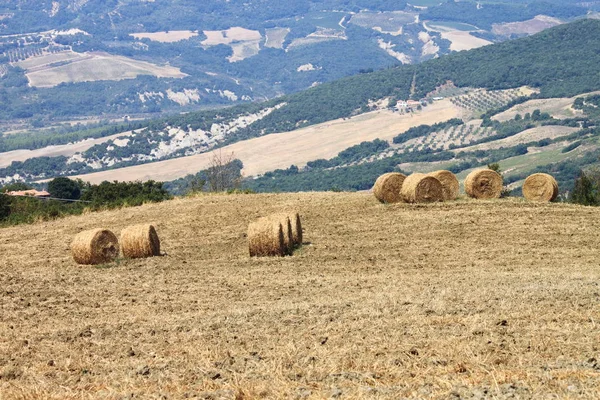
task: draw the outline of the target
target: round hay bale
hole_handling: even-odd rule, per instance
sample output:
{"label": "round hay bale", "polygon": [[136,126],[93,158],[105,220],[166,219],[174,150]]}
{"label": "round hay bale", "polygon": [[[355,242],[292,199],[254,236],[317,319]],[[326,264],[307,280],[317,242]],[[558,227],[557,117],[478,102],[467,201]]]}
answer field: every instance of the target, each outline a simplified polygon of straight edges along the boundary
{"label": "round hay bale", "polygon": [[449,200],[454,200],[458,197],[459,193],[459,182],[455,175],[451,172],[446,170],[438,170],[440,171],[435,171],[427,175],[434,177],[442,184],[444,201]]}
{"label": "round hay bale", "polygon": [[484,199],[499,198],[501,194],[503,186],[503,179],[501,175],[490,169],[479,169],[471,172],[466,178],[464,184],[467,195],[473,198],[480,199]]}
{"label": "round hay bale", "polygon": [[419,203],[443,201],[443,187],[439,180],[431,176],[419,173],[414,173],[405,179],[402,186],[401,193],[402,198],[405,202],[412,203]]}
{"label": "round hay bale", "polygon": [[292,230],[292,235],[294,246],[298,246],[302,245],[303,241],[303,236],[301,220],[299,213],[295,211],[290,211],[288,213],[291,224]]}
{"label": "round hay bale", "polygon": [[123,256],[127,258],[143,258],[156,256],[160,256],[160,240],[153,225],[147,224],[128,226],[121,232],[120,241]]}
{"label": "round hay bale", "polygon": [[277,222],[281,223],[283,234],[284,245],[286,249],[286,254],[292,255],[295,245],[293,237],[293,228],[292,224],[290,220],[290,216],[286,213],[281,213],[277,214],[274,214],[267,217],[277,224]]}
{"label": "round hay bale", "polygon": [[280,221],[275,221],[271,218],[265,217],[249,224],[248,231],[248,240],[250,256],[255,256],[259,257],[264,256],[284,256],[287,252],[287,247],[285,246],[283,229]]}
{"label": "round hay bale", "polygon": [[373,187],[373,193],[378,200],[383,203],[395,203],[402,200],[400,194],[401,189],[406,176],[400,173],[393,172],[381,175],[376,181]]}
{"label": "round hay bale", "polygon": [[548,174],[542,173],[536,173],[527,177],[523,185],[522,191],[524,196],[527,200],[541,202],[547,202],[555,200],[558,195],[558,185],[554,177]]}
{"label": "round hay bale", "polygon": [[75,237],[71,245],[71,251],[73,259],[79,264],[88,265],[94,265],[106,263],[114,261],[119,256],[119,245],[117,237],[111,231],[104,229],[94,229],[79,233]]}

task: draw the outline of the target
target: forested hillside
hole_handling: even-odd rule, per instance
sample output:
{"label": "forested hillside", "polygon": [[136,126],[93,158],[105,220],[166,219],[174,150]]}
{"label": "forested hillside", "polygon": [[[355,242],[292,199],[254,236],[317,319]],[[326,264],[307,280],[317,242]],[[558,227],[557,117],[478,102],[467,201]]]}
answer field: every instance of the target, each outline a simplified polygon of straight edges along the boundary
{"label": "forested hillside", "polygon": [[[424,2],[345,0],[279,2],[272,0],[193,1],[189,0],[142,1],[138,0],[117,1],[77,0],[39,1],[11,0],[0,3],[0,132],[17,128],[40,128],[74,118],[83,120],[100,115],[112,119],[154,117],[167,113],[186,112],[247,102],[261,102],[349,76],[403,64],[415,64],[445,55],[454,50],[468,49],[533,33],[545,28],[584,16],[593,4],[584,7],[569,3],[526,1],[485,4],[470,2],[432,4]],[[522,21],[523,25],[504,34],[493,28],[514,21]],[[553,19],[542,24],[531,19],[540,15]]]}

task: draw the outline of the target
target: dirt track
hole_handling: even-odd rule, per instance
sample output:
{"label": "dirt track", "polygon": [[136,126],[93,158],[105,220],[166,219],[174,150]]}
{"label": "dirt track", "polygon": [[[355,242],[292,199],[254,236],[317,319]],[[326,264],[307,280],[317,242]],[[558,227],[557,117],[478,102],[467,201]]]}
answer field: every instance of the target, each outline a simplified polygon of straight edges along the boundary
{"label": "dirt track", "polygon": [[[204,196],[0,230],[0,300],[0,395],[3,399],[138,398],[272,399],[371,398],[596,398],[600,397],[599,310],[600,209],[557,204],[537,205],[518,201],[458,202],[430,205],[381,205],[369,194],[312,193],[272,195]],[[100,226],[111,228],[118,234],[127,224],[154,221],[168,256],[94,267],[74,265],[69,256],[69,243],[78,231]],[[299,209],[303,217],[306,243],[292,258],[249,259],[245,235],[248,221],[287,208]]]}

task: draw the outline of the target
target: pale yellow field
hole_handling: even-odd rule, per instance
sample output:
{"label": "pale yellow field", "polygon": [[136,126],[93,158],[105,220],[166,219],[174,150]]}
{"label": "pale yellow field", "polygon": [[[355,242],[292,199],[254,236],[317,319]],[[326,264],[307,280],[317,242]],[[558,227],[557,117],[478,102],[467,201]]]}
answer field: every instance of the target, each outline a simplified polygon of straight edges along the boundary
{"label": "pale yellow field", "polygon": [[[384,111],[379,111],[363,114],[350,119],[341,119],[289,132],[272,134],[239,142],[222,148],[224,154],[234,153],[235,157],[244,163],[243,175],[253,176],[280,168],[287,168],[291,165],[303,166],[309,161],[321,158],[331,158],[347,148],[363,141],[370,141],[376,139],[390,140],[395,136],[411,127],[440,122],[460,116],[461,110],[448,100],[442,100],[425,107],[420,113],[405,115]],[[208,167],[212,156],[211,152],[142,165],[76,176],[87,181],[98,183],[104,180],[146,180],[150,179],[165,181],[176,179],[199,171]]]}
{"label": "pale yellow field", "polygon": [[233,27],[229,29],[221,31],[204,31],[204,34],[208,37],[202,43],[203,45],[212,46],[222,44],[230,44],[234,42],[245,41],[252,41],[261,40],[262,36],[260,32],[239,27]]}
{"label": "pale yellow field", "polygon": [[69,51],[54,53],[45,54],[41,56],[31,57],[21,61],[14,63],[18,66],[26,70],[29,70],[38,68],[43,67],[49,64],[66,61],[74,61],[84,56],[82,54]]}
{"label": "pale yellow field", "polygon": [[529,129],[515,135],[502,139],[462,148],[454,150],[454,152],[484,150],[506,148],[516,145],[548,138],[549,139],[553,139],[558,137],[567,135],[576,131],[580,130],[580,128],[576,128],[564,126],[541,126]]}
{"label": "pale yellow field", "polygon": [[45,68],[25,74],[29,80],[30,86],[41,87],[52,87],[62,83],[69,83],[104,80],[115,80],[132,79],[140,75],[153,75],[159,77],[183,78],[187,75],[182,72],[178,68],[166,65],[161,66],[120,56],[115,56],[103,53],[86,53],[86,57],[68,64],[50,68]]}
{"label": "pale yellow field", "polygon": [[172,43],[198,36],[197,32],[186,30],[181,31],[156,32],[148,33],[134,33],[129,35],[137,39],[147,38],[153,41],[164,43]]}
{"label": "pale yellow field", "polygon": [[571,108],[575,98],[552,98],[550,99],[538,99],[530,100],[524,103],[516,105],[508,110],[493,116],[492,119],[502,122],[512,119],[519,113],[522,117],[527,113],[531,113],[538,108],[542,112],[546,112],[555,118],[560,119],[573,117],[577,111]]}
{"label": "pale yellow field", "polygon": [[452,42],[449,50],[456,51],[470,50],[472,49],[492,44],[492,42],[479,38],[473,36],[468,33],[470,32],[462,31],[451,31],[447,32],[441,32],[442,38],[449,40]]}
{"label": "pale yellow field", "polygon": [[[0,398],[7,399],[273,399],[600,399],[600,293],[600,208],[559,204],[534,204],[519,200],[461,201],[424,205],[382,205],[367,193],[301,193],[257,195],[209,195],[22,226],[0,229]],[[126,260],[94,267],[74,264],[68,246],[79,231],[104,226],[119,234],[128,224],[155,222],[165,256],[150,259]],[[256,218],[291,208],[301,212],[305,244],[290,257],[253,259],[248,256],[247,225]]]}
{"label": "pale yellow field", "polygon": [[492,33],[500,35],[521,34],[531,35],[560,24],[563,22],[558,19],[542,15],[538,15],[532,19],[525,21],[508,23],[498,24],[492,24]]}

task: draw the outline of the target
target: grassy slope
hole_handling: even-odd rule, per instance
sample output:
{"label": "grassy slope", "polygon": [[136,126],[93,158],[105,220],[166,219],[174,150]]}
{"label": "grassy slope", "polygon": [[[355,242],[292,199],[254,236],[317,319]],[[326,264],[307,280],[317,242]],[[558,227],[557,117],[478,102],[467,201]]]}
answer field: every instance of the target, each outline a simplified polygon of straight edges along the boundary
{"label": "grassy slope", "polygon": [[[597,398],[600,394],[597,344],[600,339],[597,304],[600,248],[598,209],[558,204],[539,205],[517,201],[462,201],[431,205],[381,205],[369,194],[309,193],[272,195],[204,196],[0,230],[0,285],[3,291],[0,318],[0,393],[9,398],[55,398],[159,396],[178,399],[191,394],[216,398],[324,398],[336,394],[351,398],[450,398],[452,393],[460,397]],[[127,224],[155,221],[166,256],[147,260],[129,260],[96,268],[75,265],[69,255],[69,245],[76,232],[103,225],[118,234]],[[291,258],[249,259],[245,235],[248,222],[269,213],[290,208],[298,209],[303,217],[306,245]]]}

